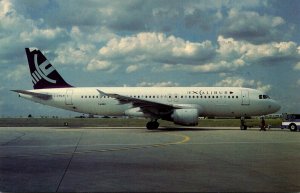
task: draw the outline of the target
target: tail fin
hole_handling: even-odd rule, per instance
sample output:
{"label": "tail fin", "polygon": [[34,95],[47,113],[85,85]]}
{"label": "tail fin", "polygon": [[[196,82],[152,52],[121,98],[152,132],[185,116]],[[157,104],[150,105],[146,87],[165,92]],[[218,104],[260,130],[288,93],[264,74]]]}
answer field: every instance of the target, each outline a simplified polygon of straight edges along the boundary
{"label": "tail fin", "polygon": [[65,81],[51,64],[42,53],[40,50],[36,50],[30,51],[30,49],[29,48],[25,48],[27,56],[29,66],[33,84],[33,88],[36,89],[52,88],[56,88],[73,87],[66,82]]}

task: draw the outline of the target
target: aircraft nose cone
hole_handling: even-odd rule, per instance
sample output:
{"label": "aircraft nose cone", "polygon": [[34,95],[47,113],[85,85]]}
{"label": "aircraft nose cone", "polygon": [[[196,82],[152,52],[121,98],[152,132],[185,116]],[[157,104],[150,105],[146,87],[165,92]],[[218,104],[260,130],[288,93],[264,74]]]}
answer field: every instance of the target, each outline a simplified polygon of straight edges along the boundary
{"label": "aircraft nose cone", "polygon": [[276,101],[272,101],[272,108],[274,111],[275,112],[279,111],[281,107],[279,103]]}

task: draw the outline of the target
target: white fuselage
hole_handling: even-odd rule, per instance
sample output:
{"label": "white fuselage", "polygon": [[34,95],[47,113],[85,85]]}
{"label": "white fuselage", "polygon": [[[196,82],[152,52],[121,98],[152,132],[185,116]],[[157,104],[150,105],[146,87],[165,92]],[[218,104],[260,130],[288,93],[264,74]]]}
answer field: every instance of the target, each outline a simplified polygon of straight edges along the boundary
{"label": "white fuselage", "polygon": [[194,108],[198,109],[199,116],[221,116],[238,117],[264,115],[276,112],[280,107],[275,101],[269,98],[259,98],[259,95],[263,95],[263,93],[254,89],[231,87],[82,87],[74,88],[66,88],[44,89],[28,90],[31,92],[51,95],[52,99],[46,100],[40,99],[30,95],[20,93],[21,97],[40,103],[51,106],[68,110],[84,113],[97,115],[118,116],[128,115],[129,116],[147,116],[133,110],[135,107],[130,103],[120,103],[117,99],[106,96],[101,96],[97,89],[107,93],[113,93],[133,98],[141,99],[146,101],[150,101],[186,108]]}

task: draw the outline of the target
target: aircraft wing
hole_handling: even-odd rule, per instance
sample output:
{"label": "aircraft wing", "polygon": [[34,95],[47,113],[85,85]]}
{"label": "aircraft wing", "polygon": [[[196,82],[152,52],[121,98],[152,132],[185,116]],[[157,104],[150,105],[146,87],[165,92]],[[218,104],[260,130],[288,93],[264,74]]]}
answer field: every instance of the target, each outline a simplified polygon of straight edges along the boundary
{"label": "aircraft wing", "polygon": [[52,97],[52,95],[41,93],[37,93],[25,90],[13,90],[11,91],[16,92],[18,93],[28,95],[44,100],[50,100]]}
{"label": "aircraft wing", "polygon": [[118,94],[110,93],[106,93],[102,91],[97,89],[97,90],[101,95],[102,96],[106,96],[117,99],[120,103],[121,104],[131,103],[132,105],[136,107],[140,107],[142,111],[149,114],[156,115],[156,116],[162,113],[167,113],[175,109],[181,108],[181,107],[168,104],[161,103],[152,101],[145,100],[143,99],[130,97]]}

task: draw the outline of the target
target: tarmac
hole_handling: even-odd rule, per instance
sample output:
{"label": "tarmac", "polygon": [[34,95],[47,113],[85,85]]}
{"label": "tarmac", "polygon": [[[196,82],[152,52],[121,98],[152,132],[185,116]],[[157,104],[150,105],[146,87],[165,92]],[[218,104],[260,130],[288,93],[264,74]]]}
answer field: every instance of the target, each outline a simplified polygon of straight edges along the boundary
{"label": "tarmac", "polygon": [[300,132],[292,132],[288,130],[274,129],[264,132],[254,128],[243,132],[237,128],[210,128],[206,127],[186,128],[163,128],[153,131],[149,131],[143,128],[95,128],[81,127],[75,128],[59,127],[0,127],[0,192],[300,192],[300,186]]}

